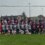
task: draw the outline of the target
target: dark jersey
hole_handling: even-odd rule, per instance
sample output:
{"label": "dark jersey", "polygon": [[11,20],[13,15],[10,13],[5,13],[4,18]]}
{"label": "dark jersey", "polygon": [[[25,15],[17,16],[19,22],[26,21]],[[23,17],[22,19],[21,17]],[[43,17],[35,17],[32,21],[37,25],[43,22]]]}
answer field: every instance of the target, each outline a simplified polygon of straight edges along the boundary
{"label": "dark jersey", "polygon": [[41,24],[41,29],[45,28],[44,27],[44,24]]}
{"label": "dark jersey", "polygon": [[32,26],[33,29],[36,29],[36,23],[33,23]]}
{"label": "dark jersey", "polygon": [[38,22],[37,26],[38,30],[40,28],[40,24]]}

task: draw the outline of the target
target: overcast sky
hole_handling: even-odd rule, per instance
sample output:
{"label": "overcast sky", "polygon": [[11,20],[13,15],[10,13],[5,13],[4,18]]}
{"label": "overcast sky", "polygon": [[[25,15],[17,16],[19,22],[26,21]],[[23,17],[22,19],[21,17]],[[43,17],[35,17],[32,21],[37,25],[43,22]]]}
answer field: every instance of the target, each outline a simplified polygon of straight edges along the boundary
{"label": "overcast sky", "polygon": [[[23,13],[21,12],[25,12],[27,17],[28,15],[29,17],[29,7],[0,7],[0,16],[3,15],[3,16],[8,15],[19,15]],[[6,6],[4,5],[13,6],[29,6],[29,0],[0,0],[0,6]],[[30,7],[30,16],[37,16],[41,14],[43,14],[45,17],[45,7]],[[45,6],[45,0],[30,0],[30,6],[38,5],[43,6]]]}

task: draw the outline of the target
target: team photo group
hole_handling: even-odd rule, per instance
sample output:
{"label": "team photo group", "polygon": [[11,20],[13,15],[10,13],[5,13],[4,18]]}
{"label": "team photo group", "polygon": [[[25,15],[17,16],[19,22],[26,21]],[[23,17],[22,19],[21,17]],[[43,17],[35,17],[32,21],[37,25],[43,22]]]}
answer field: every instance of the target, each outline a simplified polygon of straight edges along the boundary
{"label": "team photo group", "polygon": [[42,34],[44,31],[44,22],[40,20],[39,20],[37,24],[35,21],[31,20],[31,18],[27,18],[27,16],[25,19],[20,16],[19,16],[16,18],[15,18],[12,16],[11,18],[7,17],[3,18],[1,18],[0,25],[0,34]]}

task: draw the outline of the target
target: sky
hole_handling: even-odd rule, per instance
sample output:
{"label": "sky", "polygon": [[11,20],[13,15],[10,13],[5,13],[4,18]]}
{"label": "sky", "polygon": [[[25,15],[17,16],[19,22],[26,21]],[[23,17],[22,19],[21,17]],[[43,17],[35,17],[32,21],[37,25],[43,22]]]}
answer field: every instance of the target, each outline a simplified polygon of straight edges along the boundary
{"label": "sky", "polygon": [[[30,12],[29,11],[29,7],[0,7],[0,16],[2,16],[9,15],[7,16],[14,15],[21,15],[24,11],[27,17],[31,16],[30,17],[41,15],[45,16],[45,7],[30,7]],[[11,6],[29,6],[29,1],[30,1],[30,6],[36,6],[34,5],[39,6],[45,6],[45,0],[5,0],[0,0],[0,6],[8,6],[6,5]],[[28,14],[30,13],[30,15]]]}

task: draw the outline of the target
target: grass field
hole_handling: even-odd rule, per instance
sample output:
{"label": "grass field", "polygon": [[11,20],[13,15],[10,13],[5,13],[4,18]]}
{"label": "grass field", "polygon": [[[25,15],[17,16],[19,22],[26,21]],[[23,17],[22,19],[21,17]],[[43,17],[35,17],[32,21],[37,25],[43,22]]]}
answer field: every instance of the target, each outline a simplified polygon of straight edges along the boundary
{"label": "grass field", "polygon": [[20,35],[0,35],[0,45],[45,45],[45,35],[41,35],[43,34],[39,35],[35,34],[29,35],[22,35],[18,34]]}

